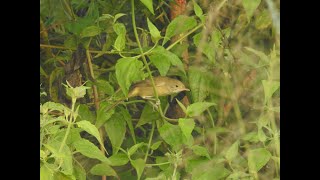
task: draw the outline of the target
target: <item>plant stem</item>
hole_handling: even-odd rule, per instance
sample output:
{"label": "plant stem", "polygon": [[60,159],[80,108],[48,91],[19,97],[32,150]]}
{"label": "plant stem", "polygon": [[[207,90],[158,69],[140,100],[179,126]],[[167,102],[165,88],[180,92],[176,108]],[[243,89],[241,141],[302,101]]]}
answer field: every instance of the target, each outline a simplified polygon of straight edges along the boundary
{"label": "plant stem", "polygon": [[74,113],[74,108],[76,100],[76,98],[72,98],[72,105],[70,117],[68,123],[68,125],[66,133],[61,144],[58,152],[62,152],[61,151],[63,148],[64,144],[65,144],[69,133],[71,128],[71,126],[73,123],[72,119],[74,118],[73,111]]}
{"label": "plant stem", "polygon": [[136,24],[135,17],[135,13],[134,0],[131,0],[132,19],[133,28],[136,40],[139,47],[142,59],[146,67],[152,84],[156,100],[158,101],[159,100],[157,91],[156,90],[154,81],[152,76],[151,71],[146,60],[144,53],[142,49],[142,47],[138,36]]}
{"label": "plant stem", "polygon": [[144,161],[145,161],[145,164],[147,162],[147,158],[149,153],[149,151],[151,144],[152,140],[155,127],[155,121],[153,121],[152,124],[152,128],[149,140],[147,150]]}

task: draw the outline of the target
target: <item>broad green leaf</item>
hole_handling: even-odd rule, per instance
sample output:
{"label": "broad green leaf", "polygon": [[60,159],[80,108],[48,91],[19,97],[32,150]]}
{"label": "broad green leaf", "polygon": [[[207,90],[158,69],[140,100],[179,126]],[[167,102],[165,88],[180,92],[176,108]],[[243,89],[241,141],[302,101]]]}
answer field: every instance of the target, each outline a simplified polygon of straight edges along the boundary
{"label": "broad green leaf", "polygon": [[161,119],[161,117],[158,112],[154,111],[152,107],[150,106],[152,105],[147,104],[145,105],[140,117],[139,121],[136,126],[136,128],[145,124],[156,120]]}
{"label": "broad green leaf", "polygon": [[248,179],[248,180],[250,179],[250,175],[245,173],[246,172],[239,171],[235,171],[227,177],[227,180],[228,180],[232,179],[230,180],[241,179]]}
{"label": "broad green leaf", "polygon": [[156,41],[160,39],[161,37],[160,32],[157,28],[149,19],[150,18],[147,18],[147,22],[149,30],[151,35],[155,40]]}
{"label": "broad green leaf", "polygon": [[249,22],[251,18],[255,11],[259,5],[261,1],[262,0],[242,0],[242,5],[243,5],[246,12],[247,18]]}
{"label": "broad green leaf", "polygon": [[119,13],[115,15],[114,18],[114,23],[121,17],[127,15],[123,13]]}
{"label": "broad green leaf", "polygon": [[158,69],[161,76],[166,76],[167,72],[168,72],[171,65],[170,59],[166,56],[164,55],[166,54],[159,53],[156,53],[152,54],[149,58],[150,60],[153,64]]}
{"label": "broad green leaf", "polygon": [[113,166],[121,166],[127,164],[129,161],[127,154],[125,154],[121,152],[120,152],[116,154],[115,154],[108,158],[110,161],[110,165]]}
{"label": "broad green leaf", "polygon": [[119,35],[116,39],[114,44],[114,48],[118,51],[122,51],[125,47],[125,36],[121,35]]}
{"label": "broad green leaf", "polygon": [[100,34],[101,33],[101,29],[99,27],[95,26],[90,26],[88,27],[87,27],[82,31],[80,35],[82,37],[80,38],[88,37],[92,37]]}
{"label": "broad green leaf", "polygon": [[159,132],[161,137],[162,137],[164,141],[173,147],[174,147],[174,149],[179,147],[179,146],[183,144],[183,136],[184,136],[179,126],[178,125],[174,125],[167,123],[166,123],[161,127],[159,128]]}
{"label": "broad green leaf", "polygon": [[122,23],[115,23],[113,26],[113,28],[116,34],[119,35],[125,35],[126,33],[126,29],[124,24]]}
{"label": "broad green leaf", "polygon": [[249,171],[252,172],[258,172],[261,168],[267,164],[271,157],[272,156],[270,152],[264,148],[261,148],[257,149],[249,150],[248,157],[248,163]]}
{"label": "broad green leaf", "polygon": [[239,141],[237,140],[236,142],[232,144],[226,152],[225,156],[228,161],[230,162],[238,155]]}
{"label": "broad green leaf", "polygon": [[149,10],[154,16],[153,2],[153,0],[140,0]]}
{"label": "broad green leaf", "polygon": [[152,145],[151,148],[153,150],[154,150],[158,149],[162,142],[163,141],[158,141]]}
{"label": "broad green leaf", "polygon": [[86,172],[84,168],[79,165],[80,164],[75,163],[74,166],[74,175],[77,180],[86,180]]}
{"label": "broad green leaf", "polygon": [[187,115],[190,117],[198,116],[204,112],[205,110],[211,106],[216,105],[215,103],[203,102],[197,102],[192,104],[187,107]]}
{"label": "broad green leaf", "polygon": [[126,131],[126,121],[120,113],[116,113],[111,116],[111,117],[105,124],[104,126],[109,139],[110,139],[112,146],[113,154],[117,154],[118,151],[124,139]]}
{"label": "broad green leaf", "polygon": [[182,62],[179,57],[175,54],[165,49],[161,46],[157,46],[152,52],[152,53],[149,58],[150,58],[151,62],[156,66],[162,76],[165,76],[167,73],[170,67],[170,64],[174,65],[172,66],[177,66],[185,75],[184,67]]}
{"label": "broad green leaf", "polygon": [[137,150],[138,149],[146,144],[142,142],[137,144],[136,144],[129,149],[127,153],[128,153],[128,156],[130,156],[134,154]]}
{"label": "broad green leaf", "polygon": [[210,86],[209,88],[209,83],[211,82],[207,74],[208,74],[207,70],[205,68],[201,67],[199,67],[201,68],[192,66],[190,67],[189,68],[188,76],[189,78],[189,84],[191,91],[191,95],[194,102],[201,102],[205,100],[205,99],[209,94]]}
{"label": "broad green leaf", "polygon": [[90,173],[94,175],[103,176],[103,175],[108,176],[113,176],[117,177],[117,174],[112,167],[109,166],[108,163],[104,162],[105,163],[101,163],[94,166],[90,169]]}
{"label": "broad green leaf", "polygon": [[80,152],[83,155],[87,157],[97,159],[103,162],[109,162],[109,161],[103,154],[100,150],[99,148],[89,141],[85,139],[81,139],[77,141],[73,143],[73,144],[76,149],[76,151]]}
{"label": "broad green leaf", "polygon": [[64,106],[62,104],[49,101],[50,102],[47,102],[42,105],[40,105],[40,113],[43,113],[44,114],[48,112],[49,111],[55,110],[61,112],[63,112],[64,108]]}
{"label": "broad green leaf", "polygon": [[168,26],[166,31],[165,38],[162,44],[163,45],[170,40],[170,38],[174,36],[182,33],[187,31],[191,29],[197,25],[197,23],[194,17],[183,15],[179,15],[181,16],[176,17]]}
{"label": "broad green leaf", "polygon": [[63,154],[62,158],[62,162],[63,162],[61,166],[61,172],[65,174],[66,175],[72,175],[73,173],[73,162],[72,158],[73,158],[72,154],[68,146],[64,145],[61,151],[62,155]]}
{"label": "broad green leaf", "polygon": [[131,136],[133,140],[134,144],[136,144],[136,140],[133,124],[132,119],[130,114],[127,109],[126,109],[123,107],[119,107],[120,111],[119,112],[122,116],[123,118],[126,122],[128,126],[129,130],[131,134]]}
{"label": "broad green leaf", "polygon": [[79,107],[79,118],[82,120],[87,120],[92,123],[95,121],[95,114],[94,116],[93,112],[90,111],[88,106],[84,104],[80,104]]}
{"label": "broad green leaf", "polygon": [[101,145],[103,145],[103,142],[100,136],[99,130],[97,129],[95,125],[92,124],[88,121],[84,120],[76,123],[78,126],[80,128],[92,135],[96,138]]}
{"label": "broad green leaf", "polygon": [[79,17],[78,16],[77,21],[73,21],[69,22],[64,25],[67,31],[72,32],[70,33],[75,34],[79,36],[84,30],[85,29],[88,27],[89,27],[94,24],[95,19],[92,17],[90,17],[88,16],[83,18]]}
{"label": "broad green leaf", "polygon": [[272,81],[262,80],[262,82],[264,90],[264,96],[265,94],[264,102],[265,104],[269,101],[276,90],[278,90],[278,89],[280,86],[280,82],[278,81]]}
{"label": "broad green leaf", "polygon": [[180,124],[178,124],[182,132],[186,138],[187,139],[189,139],[191,135],[193,128],[194,130],[195,124],[195,123],[193,119],[187,118],[179,118],[178,123]]}
{"label": "broad green leaf", "polygon": [[107,81],[106,80],[98,79],[96,82],[96,84],[98,88],[98,90],[106,94],[111,96],[112,95],[114,94],[114,89],[112,85]]}
{"label": "broad green leaf", "polygon": [[211,159],[207,149],[204,147],[197,145],[192,146],[191,148],[196,155],[201,156],[208,157],[206,158]]}
{"label": "broad green leaf", "polygon": [[40,179],[43,180],[54,180],[54,170],[52,170],[48,168],[44,165],[40,167]]}
{"label": "broad green leaf", "polygon": [[193,0],[193,3],[194,11],[197,17],[198,15],[199,19],[203,14],[203,12],[200,6]]}
{"label": "broad green leaf", "polygon": [[213,180],[217,180],[222,179],[229,175],[231,172],[227,169],[222,166],[217,166],[215,167],[214,167],[205,172],[200,176],[195,179],[200,180],[209,180],[207,179]]}
{"label": "broad green leaf", "polygon": [[100,107],[97,111],[97,119],[95,124],[97,128],[100,128],[106,121],[110,119],[110,117],[114,114],[115,110],[114,108],[110,109],[109,108],[113,105],[108,103],[110,102],[102,102],[100,103]]}
{"label": "broad green leaf", "polygon": [[141,176],[145,166],[145,164],[144,160],[140,158],[141,159],[132,160],[131,163],[132,165],[136,170],[138,176],[138,180],[139,180]]}
{"label": "broad green leaf", "polygon": [[129,88],[134,81],[138,81],[143,79],[142,78],[141,72],[142,74],[141,68],[143,67],[143,63],[135,58],[127,57],[129,58],[123,58],[119,59],[115,67],[116,71],[116,77],[119,84],[125,96],[129,95],[128,94]]}

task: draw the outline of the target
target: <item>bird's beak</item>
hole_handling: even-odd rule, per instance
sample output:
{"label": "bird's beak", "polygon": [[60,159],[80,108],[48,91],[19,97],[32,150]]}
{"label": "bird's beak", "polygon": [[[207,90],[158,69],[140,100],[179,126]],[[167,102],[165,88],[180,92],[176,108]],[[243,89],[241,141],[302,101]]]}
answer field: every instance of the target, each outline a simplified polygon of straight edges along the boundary
{"label": "bird's beak", "polygon": [[190,91],[190,89],[186,88],[184,88],[183,91]]}

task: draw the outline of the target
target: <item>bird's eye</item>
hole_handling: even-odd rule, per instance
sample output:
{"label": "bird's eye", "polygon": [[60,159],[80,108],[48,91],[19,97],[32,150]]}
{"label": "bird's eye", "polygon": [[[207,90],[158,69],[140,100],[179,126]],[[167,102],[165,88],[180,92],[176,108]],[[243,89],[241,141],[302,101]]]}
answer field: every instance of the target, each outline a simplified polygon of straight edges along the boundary
{"label": "bird's eye", "polygon": [[175,86],[178,87],[178,85]]}

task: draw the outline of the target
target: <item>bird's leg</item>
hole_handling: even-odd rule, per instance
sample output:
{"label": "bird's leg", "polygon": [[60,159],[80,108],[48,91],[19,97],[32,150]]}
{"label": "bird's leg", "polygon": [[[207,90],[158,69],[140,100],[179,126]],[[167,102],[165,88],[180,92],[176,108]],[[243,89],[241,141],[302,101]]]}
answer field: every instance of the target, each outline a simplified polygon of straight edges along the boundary
{"label": "bird's leg", "polygon": [[[151,98],[146,98],[144,99],[148,99],[153,108],[153,112],[154,110],[154,108],[160,108],[160,104],[161,104],[160,100],[158,100]],[[155,101],[155,103],[151,102],[154,101]]]}

